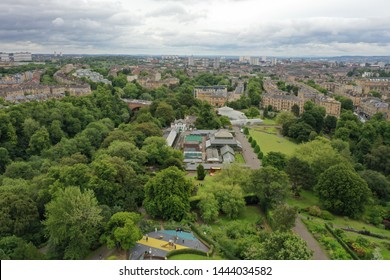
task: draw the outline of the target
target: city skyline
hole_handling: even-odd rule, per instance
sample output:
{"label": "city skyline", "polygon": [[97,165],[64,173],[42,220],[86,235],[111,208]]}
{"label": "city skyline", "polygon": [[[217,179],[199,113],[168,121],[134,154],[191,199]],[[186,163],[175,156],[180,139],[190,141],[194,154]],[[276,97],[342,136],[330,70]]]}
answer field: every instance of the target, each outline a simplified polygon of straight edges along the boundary
{"label": "city skyline", "polygon": [[5,0],[0,3],[0,9],[5,12],[0,19],[0,50],[5,52],[28,51],[35,53],[51,53],[108,54],[140,54],[215,55],[238,56],[242,55],[259,56],[289,56],[306,57],[310,56],[377,55],[390,55],[390,18],[387,14],[390,3],[383,0],[374,0],[369,3],[358,3],[348,0],[337,1],[333,0],[312,2],[307,0],[290,1],[280,0],[265,3],[252,0],[195,1],[191,0],[180,1],[176,0],[164,1],[159,0],[129,1],[88,0],[67,2],[40,0],[32,2],[24,0],[9,1]]}

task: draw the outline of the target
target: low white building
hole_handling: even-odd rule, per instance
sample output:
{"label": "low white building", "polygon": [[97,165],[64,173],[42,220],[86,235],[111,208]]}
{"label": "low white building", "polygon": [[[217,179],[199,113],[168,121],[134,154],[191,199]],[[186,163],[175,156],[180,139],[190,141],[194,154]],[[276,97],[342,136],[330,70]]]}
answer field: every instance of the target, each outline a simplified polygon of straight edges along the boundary
{"label": "low white building", "polygon": [[187,126],[186,121],[182,119],[177,119],[179,120],[175,120],[172,124],[171,122],[171,128],[177,131],[178,132],[186,131],[187,130]]}
{"label": "low white building", "polygon": [[239,111],[237,111],[229,107],[225,106],[218,109],[218,113],[219,115],[228,117],[232,125],[236,125],[243,126],[241,125],[261,124],[263,121],[260,119],[248,119],[246,115],[243,113]]}

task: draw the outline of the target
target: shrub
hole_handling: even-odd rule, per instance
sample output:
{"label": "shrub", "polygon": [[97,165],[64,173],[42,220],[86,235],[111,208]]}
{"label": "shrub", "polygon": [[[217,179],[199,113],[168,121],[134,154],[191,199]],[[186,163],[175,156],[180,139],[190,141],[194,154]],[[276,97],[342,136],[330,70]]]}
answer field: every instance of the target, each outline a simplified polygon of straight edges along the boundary
{"label": "shrub", "polygon": [[244,196],[244,198],[246,205],[257,205],[259,202],[258,196],[254,194],[248,194]]}
{"label": "shrub", "polygon": [[258,154],[258,159],[261,159],[259,160],[263,159],[264,155],[263,152],[260,151]]}
{"label": "shrub", "polygon": [[248,142],[251,143],[252,143],[253,139],[251,136],[248,138]]}
{"label": "shrub", "polygon": [[252,148],[255,148],[257,144],[256,140],[253,140],[251,143]]}
{"label": "shrub", "polygon": [[308,213],[312,216],[319,217],[321,216],[321,209],[317,206],[310,206],[308,209]]}
{"label": "shrub", "polygon": [[329,211],[323,210],[322,209],[321,218],[325,220],[329,220],[329,221],[334,219],[334,217]]}
{"label": "shrub", "polygon": [[200,196],[192,196],[194,197],[190,197],[189,199],[191,210],[193,210],[198,209],[198,205],[200,201]]}
{"label": "shrub", "polygon": [[167,253],[166,257],[168,258],[176,255],[185,254],[193,254],[203,256],[208,256],[208,254],[209,253],[198,250],[190,248],[186,248],[184,249],[180,249],[171,251]]}
{"label": "shrub", "polygon": [[259,145],[256,145],[254,149],[254,152],[258,154],[260,152],[260,148]]}

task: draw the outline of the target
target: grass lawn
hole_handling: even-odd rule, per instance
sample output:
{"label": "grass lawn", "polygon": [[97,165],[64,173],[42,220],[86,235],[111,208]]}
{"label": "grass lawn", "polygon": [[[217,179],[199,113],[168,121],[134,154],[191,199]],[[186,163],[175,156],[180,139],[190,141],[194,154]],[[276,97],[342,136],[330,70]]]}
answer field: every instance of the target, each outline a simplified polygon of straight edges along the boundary
{"label": "grass lawn", "polygon": [[304,208],[315,205],[319,206],[319,200],[317,196],[312,192],[304,190],[302,190],[300,194],[300,197],[295,197],[291,195],[287,200],[286,202],[290,205],[292,206],[296,206],[301,209]]}
{"label": "grass lawn", "polygon": [[180,255],[175,255],[169,258],[169,260],[223,260],[220,256],[216,256],[210,257],[202,256],[194,254],[178,254]]}
{"label": "grass lawn", "polygon": [[291,155],[295,150],[298,146],[297,144],[281,136],[266,133],[258,131],[254,129],[250,129],[250,134],[256,141],[259,145],[264,154],[266,154],[270,152],[270,151],[279,152],[283,153],[287,155]]}
{"label": "grass lawn", "polygon": [[[211,224],[210,225],[212,229],[219,229],[220,227],[224,227],[226,226],[233,221],[240,221],[250,223],[255,223],[258,221],[259,217],[261,217],[265,220],[264,214],[261,211],[259,207],[254,205],[249,205],[251,206],[246,206],[241,212],[239,217],[235,219],[230,219],[226,217],[221,215],[215,223]],[[270,228],[266,223],[264,228],[268,229]]]}
{"label": "grass lawn", "polygon": [[253,128],[254,131],[267,132],[265,133],[273,134],[277,135],[279,132],[279,128],[275,126],[258,126]]}
{"label": "grass lawn", "polygon": [[276,123],[275,119],[263,119],[263,124],[268,125],[275,125]]}
{"label": "grass lawn", "polygon": [[215,179],[219,176],[220,176],[220,173],[216,173],[214,176],[210,176],[208,173],[204,179],[205,180],[200,181],[196,179],[196,175],[188,174],[187,177],[192,179],[195,186],[199,185],[198,187],[198,191],[197,195],[201,195],[203,193],[208,192],[208,190],[213,189],[217,184],[221,184]]}
{"label": "grass lawn", "polygon": [[242,154],[240,154],[236,153],[235,156],[235,161],[236,163],[240,163],[244,164],[245,162],[245,161]]}

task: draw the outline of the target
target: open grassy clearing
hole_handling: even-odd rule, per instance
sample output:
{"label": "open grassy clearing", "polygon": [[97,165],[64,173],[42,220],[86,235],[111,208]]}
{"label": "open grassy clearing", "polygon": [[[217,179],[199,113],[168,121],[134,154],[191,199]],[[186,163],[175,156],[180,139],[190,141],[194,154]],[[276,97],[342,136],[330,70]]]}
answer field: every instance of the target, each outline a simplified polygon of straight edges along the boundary
{"label": "open grassy clearing", "polygon": [[243,155],[241,154],[236,153],[235,156],[235,162],[237,163],[244,164],[245,162]]}
{"label": "open grassy clearing", "polygon": [[275,125],[276,123],[275,119],[269,119],[265,118],[264,120],[263,118],[263,124],[268,125]]}
{"label": "open grassy clearing", "polygon": [[263,214],[260,210],[258,206],[254,206],[252,205],[250,206],[246,206],[241,212],[239,217],[235,219],[230,219],[226,217],[221,215],[215,223],[209,225],[214,229],[222,228],[227,225],[233,221],[240,221],[248,223],[255,223],[260,219],[258,218],[265,219]]}
{"label": "open grassy clearing", "polygon": [[258,126],[253,128],[254,131],[265,132],[271,134],[275,134],[275,135],[279,134],[279,128],[275,126]]}
{"label": "open grassy clearing", "polygon": [[201,195],[203,193],[207,192],[220,183],[218,181],[218,176],[220,176],[220,173],[216,173],[214,176],[210,176],[208,173],[205,178],[201,181],[196,179],[196,173],[194,174],[188,174],[187,176],[191,179],[192,179],[195,186],[198,186],[198,190],[197,195]]}
{"label": "open grassy clearing", "polygon": [[250,129],[250,135],[257,142],[264,154],[267,154],[272,151],[276,152],[280,152],[285,154],[287,155],[291,155],[295,150],[298,146],[297,144],[281,136],[267,133],[259,131],[256,131],[256,129]]}

